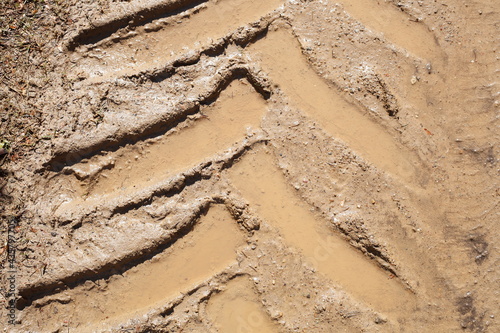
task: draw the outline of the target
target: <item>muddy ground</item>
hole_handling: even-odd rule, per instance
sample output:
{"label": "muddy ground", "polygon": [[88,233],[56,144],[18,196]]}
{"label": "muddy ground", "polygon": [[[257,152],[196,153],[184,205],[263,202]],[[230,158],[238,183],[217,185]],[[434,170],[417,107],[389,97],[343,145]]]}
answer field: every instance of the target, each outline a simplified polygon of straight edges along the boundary
{"label": "muddy ground", "polygon": [[0,254],[2,262],[0,327],[9,332],[499,332],[499,146],[499,47],[500,9],[494,1],[252,0],[8,1],[1,10],[1,79],[0,85],[1,233]]}

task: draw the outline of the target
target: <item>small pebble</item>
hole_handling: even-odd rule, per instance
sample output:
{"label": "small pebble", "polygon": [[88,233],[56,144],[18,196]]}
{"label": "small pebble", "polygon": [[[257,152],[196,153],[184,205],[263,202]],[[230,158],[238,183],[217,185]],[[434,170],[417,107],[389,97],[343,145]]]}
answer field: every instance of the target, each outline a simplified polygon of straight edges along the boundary
{"label": "small pebble", "polygon": [[382,324],[388,321],[387,320],[387,319],[380,316],[377,316],[374,321],[377,324]]}

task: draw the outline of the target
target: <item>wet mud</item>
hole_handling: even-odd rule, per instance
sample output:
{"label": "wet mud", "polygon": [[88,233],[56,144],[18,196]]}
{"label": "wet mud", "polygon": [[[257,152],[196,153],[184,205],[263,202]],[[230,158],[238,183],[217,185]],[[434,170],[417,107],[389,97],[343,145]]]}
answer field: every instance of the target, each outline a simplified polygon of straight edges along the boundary
{"label": "wet mud", "polygon": [[60,134],[26,159],[25,166],[12,170],[18,180],[5,186],[24,200],[26,207],[19,223],[31,225],[20,246],[16,292],[16,325],[5,326],[8,332],[457,332],[499,332],[498,289],[498,124],[499,98],[498,9],[489,1],[475,1],[466,5],[453,0],[436,2],[348,1],[149,0],[114,3],[85,23],[75,7],[75,29],[64,36],[57,59],[67,84],[47,93],[60,96],[65,102],[44,101],[52,109],[41,126],[50,132],[57,127]]}

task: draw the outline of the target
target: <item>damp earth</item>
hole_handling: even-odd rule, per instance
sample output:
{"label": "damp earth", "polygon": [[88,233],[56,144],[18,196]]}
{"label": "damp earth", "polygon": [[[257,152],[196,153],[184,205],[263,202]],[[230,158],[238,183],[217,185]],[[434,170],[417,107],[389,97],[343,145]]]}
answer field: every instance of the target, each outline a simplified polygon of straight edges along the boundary
{"label": "damp earth", "polygon": [[[499,332],[499,174],[500,38],[500,8],[492,1],[258,0],[167,0],[93,1],[69,1],[56,26],[61,35],[44,56],[52,70],[30,72],[33,107],[42,115],[35,131],[40,139],[15,156],[16,142],[0,139],[1,183],[3,199],[0,253],[2,264],[0,327],[5,332],[458,332]],[[25,92],[0,81],[2,103]],[[45,0],[45,11],[57,5]]]}

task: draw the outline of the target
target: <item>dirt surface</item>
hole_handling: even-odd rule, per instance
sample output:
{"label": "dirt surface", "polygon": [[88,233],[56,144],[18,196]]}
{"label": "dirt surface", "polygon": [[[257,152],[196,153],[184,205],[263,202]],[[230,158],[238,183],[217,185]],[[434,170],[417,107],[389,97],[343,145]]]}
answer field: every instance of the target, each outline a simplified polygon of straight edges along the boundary
{"label": "dirt surface", "polygon": [[228,0],[68,1],[7,1],[1,12],[0,152],[2,296],[0,329],[12,332],[499,332],[499,200],[500,8],[493,0],[465,1]]}

